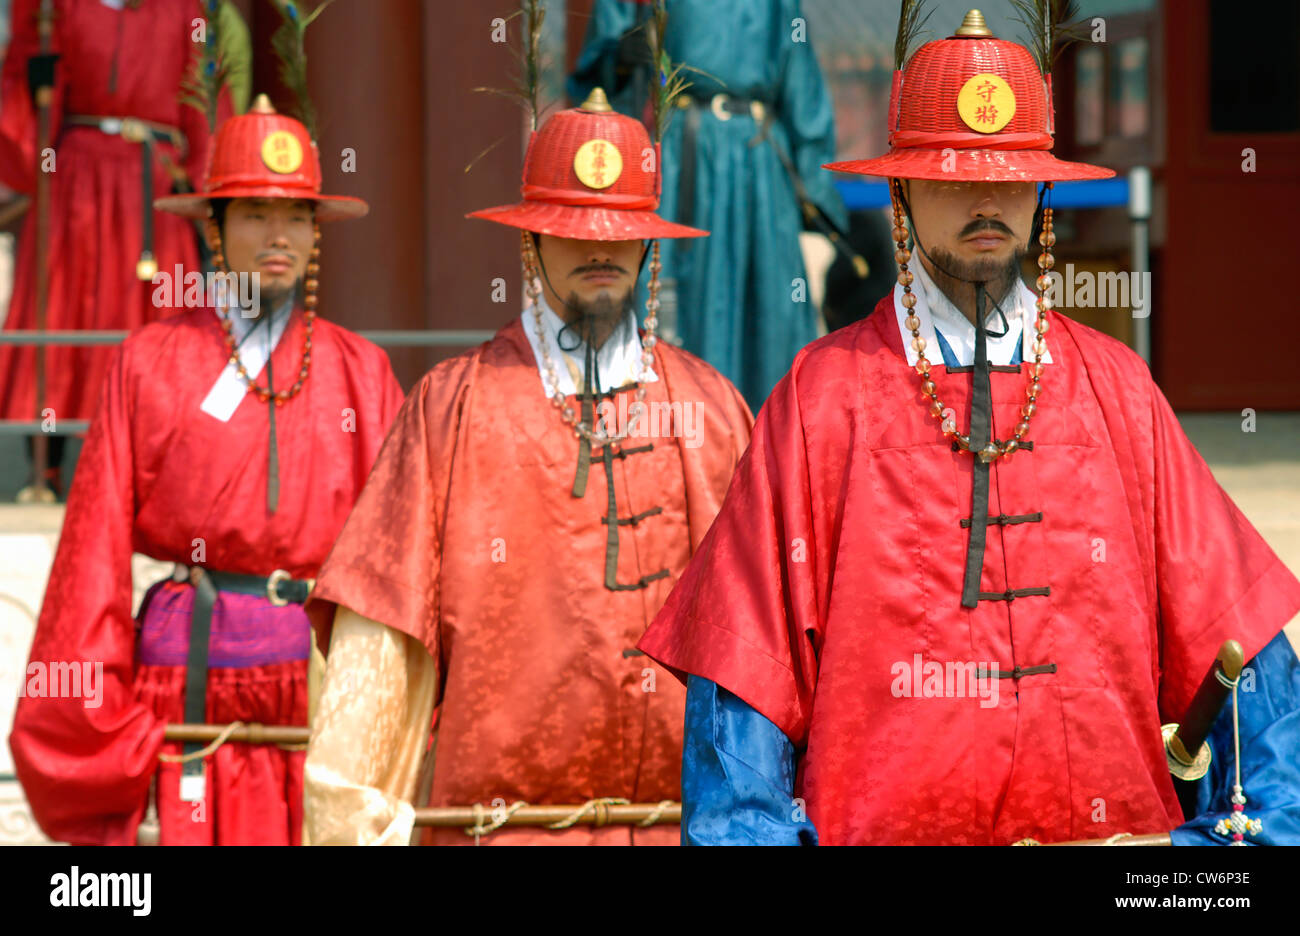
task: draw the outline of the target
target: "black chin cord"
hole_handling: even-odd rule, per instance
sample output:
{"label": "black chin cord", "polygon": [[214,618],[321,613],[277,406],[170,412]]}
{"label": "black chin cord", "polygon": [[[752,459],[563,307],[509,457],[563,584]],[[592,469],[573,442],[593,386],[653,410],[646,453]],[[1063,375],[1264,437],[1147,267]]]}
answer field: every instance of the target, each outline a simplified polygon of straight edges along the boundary
{"label": "black chin cord", "polygon": [[[542,277],[547,287],[563,304],[570,317],[581,322],[583,336],[579,341],[585,342],[584,371],[583,385],[578,389],[581,423],[595,430],[595,402],[601,395],[597,350],[594,341],[594,324],[589,317],[581,316],[554,287],[549,278],[535,233],[530,231],[528,235],[533,241],[533,251]],[[578,440],[579,448],[572,497],[584,498],[589,477],[591,458],[591,440],[581,433]],[[563,338],[567,332],[576,335],[578,329],[566,320],[556,336],[557,346],[564,352],[575,350],[578,344],[568,348],[564,347]],[[643,250],[634,287],[644,266],[649,250],[647,245]],[[613,490],[612,476],[606,480]],[[545,335],[538,335],[539,341],[545,341]],[[606,458],[608,463],[609,452],[606,444]],[[621,325],[615,324],[615,334]]]}
{"label": "black chin cord", "polygon": [[[990,334],[984,326],[987,303],[990,299],[983,281],[973,281],[975,293],[975,312],[976,322],[970,415],[969,450],[973,460],[972,473],[972,503],[969,535],[961,603],[963,607],[974,608],[978,606],[987,538],[990,461],[985,461],[979,454],[992,444],[991,388],[987,341]],[[897,191],[907,216],[913,240],[933,266],[955,281],[971,282],[954,275],[932,259],[921,242],[900,184]],[[1039,193],[1033,228],[1037,232],[1041,216],[1044,188]],[[994,300],[994,306],[1006,324],[1002,336],[1009,330],[1009,324],[999,304]]]}
{"label": "black chin cord", "polygon": [[[911,214],[910,205],[900,185],[898,189],[898,195],[903,205],[909,224],[909,230],[913,241],[932,266],[951,279],[958,282],[974,282],[954,274],[932,258],[921,241]],[[991,301],[1001,320],[1002,332],[989,332],[989,337],[1002,338],[1008,333],[1010,325],[999,302],[985,292],[986,297]],[[1035,239],[1041,224],[1043,196],[1047,190],[1045,188],[1039,191],[1030,241]],[[976,316],[978,321],[977,331],[983,330],[983,313],[977,308]]]}
{"label": "black chin cord", "polygon": [[[970,417],[969,446],[973,459],[971,522],[961,606],[972,608],[977,607],[985,552],[988,515],[989,463],[978,455],[991,443],[991,388],[985,328],[977,327],[976,332]],[[977,317],[982,321],[985,312],[987,295],[984,282],[974,282]]]}

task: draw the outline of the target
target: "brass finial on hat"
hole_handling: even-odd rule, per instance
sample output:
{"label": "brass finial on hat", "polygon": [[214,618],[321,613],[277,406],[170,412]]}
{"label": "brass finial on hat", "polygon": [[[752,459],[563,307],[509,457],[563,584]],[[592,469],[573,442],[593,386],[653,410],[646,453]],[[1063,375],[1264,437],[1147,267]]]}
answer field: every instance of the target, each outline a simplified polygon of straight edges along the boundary
{"label": "brass finial on hat", "polygon": [[960,27],[956,31],[953,37],[983,37],[992,38],[993,34],[988,27],[983,15],[979,9],[971,9],[966,14]]}
{"label": "brass finial on hat", "polygon": [[581,110],[592,112],[612,112],[612,108],[602,87],[597,86],[592,89],[587,98],[580,107]]}

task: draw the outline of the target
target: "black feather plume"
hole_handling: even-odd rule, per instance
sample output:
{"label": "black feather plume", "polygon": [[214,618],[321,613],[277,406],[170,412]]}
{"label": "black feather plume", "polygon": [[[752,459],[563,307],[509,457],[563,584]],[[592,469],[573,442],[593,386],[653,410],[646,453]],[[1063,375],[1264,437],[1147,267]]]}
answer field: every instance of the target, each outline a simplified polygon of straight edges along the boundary
{"label": "black feather plume", "polygon": [[280,62],[280,76],[285,86],[293,92],[296,104],[294,114],[304,125],[313,140],[317,137],[316,115],[310,97],[307,81],[307,61],[304,42],[305,30],[333,0],[321,0],[310,13],[304,14],[295,0],[272,0],[284,21],[271,37],[272,48]]}
{"label": "black feather plume", "polygon": [[924,27],[933,12],[933,8],[921,17],[921,11],[925,4],[925,0],[901,0],[899,22],[894,51],[895,70],[902,70],[914,49],[919,36],[923,34]]}
{"label": "black feather plume", "polygon": [[1044,74],[1050,73],[1057,58],[1067,45],[1086,36],[1086,21],[1073,22],[1078,13],[1076,0],[1011,0],[1017,18],[1027,29],[1029,34],[1026,42]]}
{"label": "black feather plume", "polygon": [[210,132],[216,132],[219,93],[227,78],[227,68],[222,59],[219,45],[218,18],[220,0],[197,0],[205,23],[204,42],[197,52],[191,70],[183,79],[181,101],[203,113],[207,118]]}

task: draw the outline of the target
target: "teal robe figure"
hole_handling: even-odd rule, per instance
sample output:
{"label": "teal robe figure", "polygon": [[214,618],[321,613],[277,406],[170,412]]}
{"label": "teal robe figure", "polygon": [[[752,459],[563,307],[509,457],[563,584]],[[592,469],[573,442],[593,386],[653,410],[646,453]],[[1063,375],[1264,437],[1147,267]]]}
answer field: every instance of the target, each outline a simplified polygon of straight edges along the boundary
{"label": "teal robe figure", "polygon": [[[683,72],[690,85],[673,115],[662,144],[663,184],[660,215],[709,230],[712,236],[690,243],[662,243],[665,290],[661,321],[670,340],[674,331],[686,349],[700,356],[732,380],[755,411],[790,366],[797,351],[817,336],[817,313],[811,301],[798,236],[805,224],[797,187],[839,230],[846,228],[846,213],[829,175],[819,167],[834,158],[833,108],[801,12],[801,0],[669,0],[666,48],[672,61],[699,70]],[[627,34],[650,19],[650,5],[632,0],[596,0],[583,49],[568,88],[573,100],[584,100],[592,87],[603,86],[617,110],[648,121],[649,82],[661,79],[651,68],[643,34]]]}

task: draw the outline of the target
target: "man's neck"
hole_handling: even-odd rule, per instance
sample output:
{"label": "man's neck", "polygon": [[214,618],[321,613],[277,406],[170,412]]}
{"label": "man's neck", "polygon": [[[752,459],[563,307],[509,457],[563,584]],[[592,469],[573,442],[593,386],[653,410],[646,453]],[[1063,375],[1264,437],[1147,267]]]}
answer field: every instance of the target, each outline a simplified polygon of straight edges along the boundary
{"label": "man's neck", "polygon": [[[957,280],[937,272],[927,257],[922,253],[918,253],[926,274],[930,281],[939,291],[972,325],[976,325],[976,308],[974,283],[965,281]],[[1014,278],[999,295],[993,296],[1002,286],[997,283],[986,283],[985,317],[991,314],[995,303],[1004,306],[1006,297],[1011,295],[1017,284]]]}

